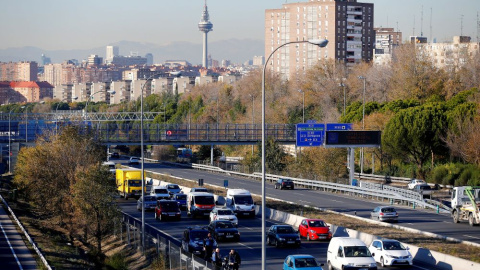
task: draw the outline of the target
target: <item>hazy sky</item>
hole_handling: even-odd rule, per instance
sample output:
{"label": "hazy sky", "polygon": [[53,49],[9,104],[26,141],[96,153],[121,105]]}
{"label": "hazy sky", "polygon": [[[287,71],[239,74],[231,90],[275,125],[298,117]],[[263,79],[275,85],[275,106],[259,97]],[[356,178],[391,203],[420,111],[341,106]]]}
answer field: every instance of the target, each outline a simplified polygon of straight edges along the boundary
{"label": "hazy sky", "polygon": [[[46,50],[73,49],[86,49],[103,46],[123,40],[160,44],[165,44],[175,41],[187,41],[201,44],[202,40],[197,25],[200,20],[204,2],[203,0],[46,0],[0,0],[0,49],[12,47],[35,46]],[[423,32],[425,37],[430,37],[430,21],[432,17],[433,37],[439,41],[450,40],[455,35],[460,35],[463,15],[463,35],[470,35],[474,41],[477,35],[477,14],[480,10],[480,0],[362,0],[366,3],[375,3],[375,26],[391,27],[398,28],[403,32],[404,38],[412,35],[415,21],[415,34],[420,36],[421,26],[421,12],[423,4]],[[235,38],[243,39],[248,38],[264,40],[264,9],[281,8],[283,3],[304,2],[308,1],[262,0],[208,0],[208,6],[214,29],[209,35],[209,41],[214,41]]]}

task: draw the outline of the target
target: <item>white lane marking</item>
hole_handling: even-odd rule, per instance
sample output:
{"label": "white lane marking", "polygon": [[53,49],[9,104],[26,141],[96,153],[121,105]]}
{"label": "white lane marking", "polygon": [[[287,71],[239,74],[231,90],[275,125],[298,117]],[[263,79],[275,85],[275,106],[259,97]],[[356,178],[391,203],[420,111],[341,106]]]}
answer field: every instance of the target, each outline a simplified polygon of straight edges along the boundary
{"label": "white lane marking", "polygon": [[476,237],[468,235],[465,235],[463,236],[476,239],[480,239],[479,237]]}
{"label": "white lane marking", "polygon": [[238,244],[243,246],[249,249],[254,249],[254,248],[246,245],[242,243],[238,243]]}
{"label": "white lane marking", "polygon": [[0,227],[10,248],[20,269],[23,270],[22,266],[19,261],[17,255],[16,255],[14,250],[8,238],[1,222],[0,223]]}

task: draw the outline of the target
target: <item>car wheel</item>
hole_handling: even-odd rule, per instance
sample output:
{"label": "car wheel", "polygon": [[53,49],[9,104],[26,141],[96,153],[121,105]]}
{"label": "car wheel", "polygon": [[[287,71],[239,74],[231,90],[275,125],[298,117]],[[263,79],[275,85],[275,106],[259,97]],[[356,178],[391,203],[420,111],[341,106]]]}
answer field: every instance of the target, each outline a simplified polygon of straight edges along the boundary
{"label": "car wheel", "polygon": [[276,188],[274,189],[278,189],[277,185],[273,186]]}
{"label": "car wheel", "polygon": [[268,246],[272,245],[271,244],[270,238],[268,237],[267,236],[267,241],[266,241]]}
{"label": "car wheel", "polygon": [[472,212],[471,214],[470,212],[468,220],[469,221],[469,225],[472,226],[476,225],[475,224],[474,219]]}
{"label": "car wheel", "polygon": [[158,220],[158,217],[156,211],[154,214],[155,220]]}
{"label": "car wheel", "polygon": [[384,258],[382,257],[380,257],[380,263],[382,267],[385,267]]}
{"label": "car wheel", "polygon": [[278,247],[276,248],[280,247],[280,245],[277,239],[275,239],[275,247]]}
{"label": "car wheel", "polygon": [[332,266],[330,261],[328,261],[327,264],[328,270],[334,270]]}
{"label": "car wheel", "polygon": [[308,241],[312,240],[310,239],[310,235],[307,233],[306,237],[307,241]]}
{"label": "car wheel", "polygon": [[294,190],[294,187],[290,188],[293,190]]}
{"label": "car wheel", "polygon": [[164,221],[162,219],[162,214],[160,214],[158,218],[159,218],[160,221]]}

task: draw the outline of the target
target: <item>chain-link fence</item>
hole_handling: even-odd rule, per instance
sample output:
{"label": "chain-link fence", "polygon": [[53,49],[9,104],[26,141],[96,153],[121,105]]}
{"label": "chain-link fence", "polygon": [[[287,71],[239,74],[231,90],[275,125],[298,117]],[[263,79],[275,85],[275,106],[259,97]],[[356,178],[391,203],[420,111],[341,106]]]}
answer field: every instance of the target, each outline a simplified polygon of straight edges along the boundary
{"label": "chain-link fence", "polygon": [[[144,253],[148,261],[156,263],[154,269],[177,270],[208,270],[212,269],[211,263],[190,253],[181,249],[181,241],[166,235],[152,226],[145,224],[145,246]],[[121,223],[115,225],[114,234],[118,237],[120,237],[122,242],[135,249],[142,250],[141,220],[133,217],[125,213],[122,213]]]}

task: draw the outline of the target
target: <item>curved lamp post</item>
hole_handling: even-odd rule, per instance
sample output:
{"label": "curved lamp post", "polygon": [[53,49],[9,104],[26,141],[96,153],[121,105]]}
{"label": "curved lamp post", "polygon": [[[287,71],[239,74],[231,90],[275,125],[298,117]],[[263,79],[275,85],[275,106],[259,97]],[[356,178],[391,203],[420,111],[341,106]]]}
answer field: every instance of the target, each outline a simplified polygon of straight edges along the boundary
{"label": "curved lamp post", "polygon": [[12,173],[11,168],[11,157],[12,153],[11,146],[11,114],[14,109],[11,109],[9,113],[9,150],[8,148],[9,154],[9,171],[10,175]]}
{"label": "curved lamp post", "polygon": [[275,52],[281,48],[289,44],[302,43],[309,43],[320,47],[324,47],[328,44],[328,40],[324,39],[314,40],[294,41],[285,43],[276,48],[268,57],[265,62],[263,69],[262,80],[262,206],[261,204],[262,215],[262,270],[266,270],[266,248],[265,237],[266,233],[265,224],[266,220],[265,215],[265,136],[265,77],[266,69],[268,62]]}

